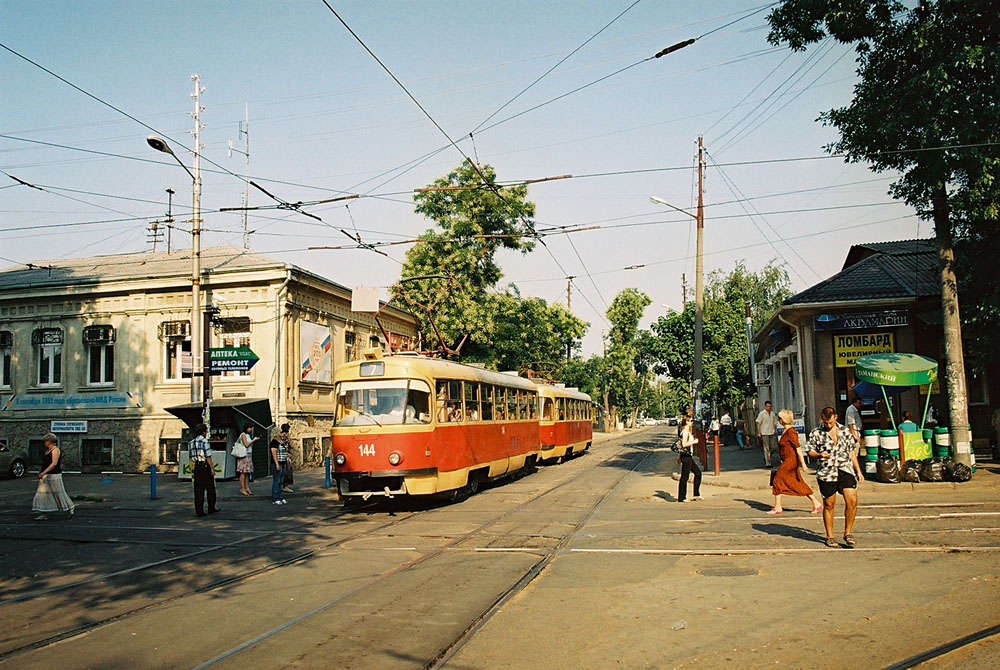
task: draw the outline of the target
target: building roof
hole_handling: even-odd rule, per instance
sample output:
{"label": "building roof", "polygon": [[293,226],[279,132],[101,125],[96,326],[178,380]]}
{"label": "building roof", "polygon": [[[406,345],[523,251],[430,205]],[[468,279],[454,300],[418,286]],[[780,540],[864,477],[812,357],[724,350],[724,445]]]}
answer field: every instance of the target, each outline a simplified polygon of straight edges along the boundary
{"label": "building roof", "polygon": [[848,301],[894,298],[916,298],[940,295],[940,280],[936,247],[933,239],[916,239],[891,242],[869,243],[852,246],[843,269],[835,275],[785,300],[783,304],[790,306],[809,303],[834,303]]}
{"label": "building roof", "polygon": [[[192,253],[190,249],[170,253],[162,252],[136,253],[68,259],[41,260],[0,270],[0,287],[7,289],[96,283],[116,280],[190,277],[192,270]],[[230,246],[203,248],[200,255],[202,275],[252,270],[273,269],[294,269],[305,272],[299,268],[260,254],[242,248]]]}

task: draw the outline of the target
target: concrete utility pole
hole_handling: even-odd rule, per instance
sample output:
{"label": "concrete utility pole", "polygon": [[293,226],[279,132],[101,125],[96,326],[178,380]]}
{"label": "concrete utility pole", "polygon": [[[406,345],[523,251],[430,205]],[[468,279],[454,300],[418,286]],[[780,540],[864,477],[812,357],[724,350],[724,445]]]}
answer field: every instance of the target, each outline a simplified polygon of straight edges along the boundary
{"label": "concrete utility pole", "polygon": [[[200,168],[200,132],[202,128],[200,121],[200,113],[203,109],[200,104],[200,95],[204,90],[200,85],[200,76],[196,74],[191,76],[194,83],[194,110],[192,114],[194,121],[193,135],[194,139],[192,176],[193,180],[192,194],[192,291],[191,330],[191,351],[192,365],[191,402],[205,404],[202,394],[201,378],[206,374],[207,362],[207,352],[202,352],[203,325],[201,303],[201,278],[200,239],[201,229],[200,206],[201,185]],[[209,417],[203,412],[203,421],[208,425]]]}
{"label": "concrete utility pole", "polygon": [[704,289],[703,268],[703,230],[704,226],[703,195],[704,162],[703,157],[703,137],[698,136],[698,197],[696,217],[696,257],[695,334],[693,372],[694,411],[696,420],[700,419],[701,413],[703,338],[703,293]]}

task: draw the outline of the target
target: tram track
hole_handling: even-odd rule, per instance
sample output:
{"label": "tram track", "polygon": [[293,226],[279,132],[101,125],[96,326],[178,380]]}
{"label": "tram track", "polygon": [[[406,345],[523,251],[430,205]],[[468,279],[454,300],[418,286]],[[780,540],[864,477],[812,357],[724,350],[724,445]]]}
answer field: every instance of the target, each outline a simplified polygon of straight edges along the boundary
{"label": "tram track", "polygon": [[[123,610],[112,615],[67,628],[58,632],[0,652],[0,662],[34,651],[41,650],[64,641],[128,619],[161,606],[173,603],[195,595],[206,593],[311,559],[347,543],[378,534],[434,511],[438,506],[414,511],[359,533],[317,545],[248,570],[225,576],[194,587]],[[373,502],[317,520],[305,521],[292,526],[256,534],[236,540],[133,567],[89,577],[85,579],[0,600],[0,606],[26,602],[58,593],[64,593],[91,584],[137,574],[164,565],[202,557],[209,554],[296,532],[306,527],[353,515],[360,511],[377,507],[377,503]],[[448,547],[467,539],[491,524],[572,482],[574,478],[569,478],[534,495],[529,499],[467,533],[455,538],[445,546],[422,556],[376,578],[373,583],[409,568],[445,551]],[[257,643],[278,631],[270,631],[252,642]],[[609,458],[617,457],[620,451]]]}

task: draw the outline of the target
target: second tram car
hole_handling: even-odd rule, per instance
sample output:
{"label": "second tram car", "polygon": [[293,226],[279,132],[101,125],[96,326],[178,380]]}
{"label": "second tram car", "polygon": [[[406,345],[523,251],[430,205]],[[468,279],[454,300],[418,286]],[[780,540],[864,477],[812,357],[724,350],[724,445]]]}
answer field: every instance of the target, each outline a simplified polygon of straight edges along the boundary
{"label": "second tram car", "polygon": [[574,454],[583,452],[591,446],[593,437],[592,405],[590,396],[576,389],[557,385],[542,384],[537,387],[540,401],[539,434],[540,446],[539,461],[551,460],[564,461]]}
{"label": "second tram car", "polygon": [[337,491],[346,500],[379,496],[475,493],[479,484],[533,465],[539,453],[538,387],[527,379],[406,352],[383,358],[381,350],[373,349],[365,353],[365,359],[341,365],[335,373],[335,413],[332,437]]}

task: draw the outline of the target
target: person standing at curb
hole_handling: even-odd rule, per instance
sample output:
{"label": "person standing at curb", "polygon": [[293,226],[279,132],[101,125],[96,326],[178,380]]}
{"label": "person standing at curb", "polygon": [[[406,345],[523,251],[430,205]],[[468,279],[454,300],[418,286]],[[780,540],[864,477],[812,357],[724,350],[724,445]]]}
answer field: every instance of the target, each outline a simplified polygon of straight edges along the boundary
{"label": "person standing at curb", "polygon": [[42,466],[38,476],[38,486],[33,499],[32,510],[38,513],[35,518],[39,520],[46,519],[48,512],[63,511],[67,512],[67,518],[72,518],[75,509],[75,505],[67,493],[62,480],[61,457],[61,451],[57,445],[57,436],[52,433],[48,433],[42,437],[46,450],[42,457]]}
{"label": "person standing at curb", "polygon": [[221,511],[215,507],[217,499],[212,458],[212,450],[207,439],[208,425],[201,423],[195,427],[195,438],[189,442],[189,456],[193,466],[194,505],[196,514],[199,518],[206,516],[204,509],[206,494],[208,507],[207,514],[213,514]]}
{"label": "person standing at curb", "polygon": [[758,415],[756,419],[757,429],[760,442],[763,450],[765,467],[770,467],[771,463],[771,453],[777,449],[776,426],[776,417],[772,410],[772,403],[769,401],[765,401],[764,408]]}
{"label": "person standing at curb", "polygon": [[784,409],[777,412],[778,419],[784,428],[779,443],[780,464],[774,475],[772,483],[772,493],[774,497],[774,504],[772,508],[767,514],[777,515],[783,513],[781,495],[807,496],[812,503],[811,514],[817,514],[823,507],[804,480],[805,460],[799,440],[799,435],[793,426],[794,416],[790,410]]}
{"label": "person standing at curb", "polygon": [[237,442],[246,449],[246,455],[237,459],[236,466],[236,470],[239,474],[240,491],[241,495],[248,496],[252,495],[249,484],[252,471],[252,444],[260,438],[253,437],[253,425],[249,423],[244,426],[243,432],[237,437]]}
{"label": "person standing at curb", "polygon": [[[674,448],[678,455],[678,463],[682,466],[677,498],[680,503],[702,500],[700,489],[702,474],[701,470],[693,457],[693,447],[698,442],[694,434],[693,421],[690,416],[685,416],[682,421],[680,436]],[[689,476],[692,470],[694,474],[693,489],[694,495],[692,499],[687,499],[687,484]]]}
{"label": "person standing at curb", "polygon": [[808,443],[808,452],[811,457],[818,459],[817,476],[820,492],[823,498],[823,518],[826,535],[825,545],[834,549],[839,546],[833,537],[834,515],[837,494],[841,493],[845,502],[845,528],[844,541],[846,548],[852,548],[857,544],[852,533],[858,505],[857,483],[865,480],[857,459],[857,443],[846,427],[838,423],[836,411],[831,407],[825,407],[821,413],[822,426],[811,431]]}
{"label": "person standing at curb", "polygon": [[273,474],[271,494],[272,498],[272,504],[277,505],[287,504],[283,494],[283,485],[288,454],[288,433],[290,426],[286,423],[281,426],[281,432],[270,442],[271,465]]}

